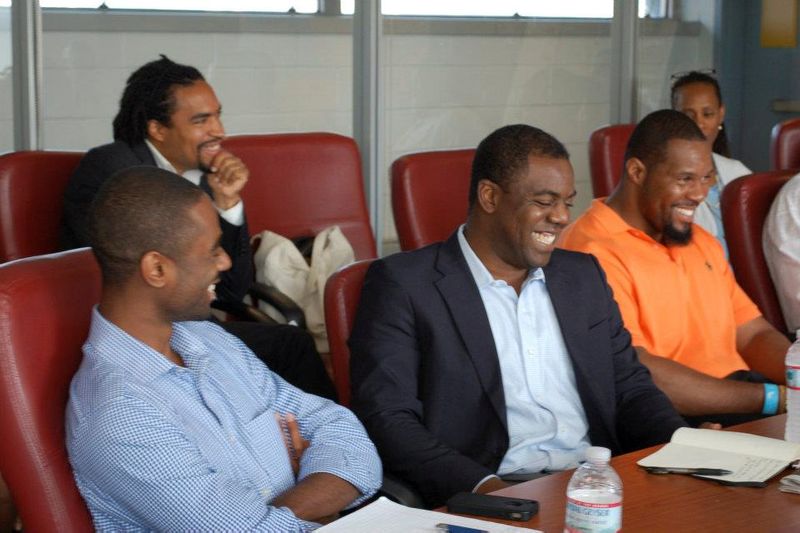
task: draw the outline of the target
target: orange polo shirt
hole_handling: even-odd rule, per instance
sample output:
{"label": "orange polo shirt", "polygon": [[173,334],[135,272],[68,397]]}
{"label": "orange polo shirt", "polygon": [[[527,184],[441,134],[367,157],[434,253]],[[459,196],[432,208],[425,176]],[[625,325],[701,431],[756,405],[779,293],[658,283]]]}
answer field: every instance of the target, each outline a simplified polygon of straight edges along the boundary
{"label": "orange polo shirt", "polygon": [[559,244],[563,248],[590,253],[596,256],[604,269],[627,328],[631,333],[633,345],[643,347],[653,354],[665,357],[712,376],[721,377],[748,367],[736,348],[736,328],[762,314],[737,284],[718,241],[698,225],[693,225],[693,237],[688,245],[666,247],[628,224],[601,199],[595,199],[587,211],[562,233]]}

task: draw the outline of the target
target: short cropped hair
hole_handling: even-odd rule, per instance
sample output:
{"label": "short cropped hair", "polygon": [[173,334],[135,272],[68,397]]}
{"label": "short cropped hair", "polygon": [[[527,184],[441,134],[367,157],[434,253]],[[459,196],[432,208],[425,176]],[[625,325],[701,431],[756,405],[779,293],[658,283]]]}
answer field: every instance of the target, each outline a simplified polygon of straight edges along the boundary
{"label": "short cropped hair", "polygon": [[687,116],[675,110],[666,109],[653,112],[648,115],[637,124],[628,142],[624,158],[625,162],[634,157],[642,161],[648,168],[663,162],[666,158],[666,150],[668,142],[674,139],[693,141],[706,141],[705,137],[697,125]]}
{"label": "short cropped hair", "polygon": [[177,174],[151,166],[136,166],[118,172],[105,182],[94,199],[89,212],[89,237],[93,252],[99,263],[105,284],[121,284],[128,280],[138,268],[140,260],[146,252],[157,251],[174,259],[180,257],[194,236],[189,211],[205,194],[201,189]]}
{"label": "short cropped hair", "polygon": [[538,128],[524,124],[502,126],[480,142],[476,150],[472,166],[469,194],[469,204],[470,210],[476,204],[478,183],[484,179],[494,182],[505,190],[509,183],[529,166],[528,156],[545,157],[555,159],[569,159],[569,154],[563,144],[551,135]]}
{"label": "short cropped hair", "polygon": [[153,120],[168,126],[175,107],[174,91],[176,87],[187,86],[199,81],[204,81],[202,74],[194,67],[176,63],[161,53],[160,59],[147,63],[132,73],[128,79],[120,101],[119,110],[113,121],[113,136],[115,140],[133,144],[142,143],[146,138],[148,121]]}

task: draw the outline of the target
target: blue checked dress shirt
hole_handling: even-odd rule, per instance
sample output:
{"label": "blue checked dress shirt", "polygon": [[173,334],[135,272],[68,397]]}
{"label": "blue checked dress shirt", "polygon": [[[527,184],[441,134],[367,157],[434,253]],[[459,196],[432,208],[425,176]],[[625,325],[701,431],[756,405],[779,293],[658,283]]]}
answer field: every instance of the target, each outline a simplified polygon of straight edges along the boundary
{"label": "blue checked dress shirt", "polygon": [[329,401],[300,391],[267,369],[241,341],[209,322],[175,322],[170,346],[184,359],[183,369],[103,318],[95,308],[82,363],[72,381],[66,416],[67,447],[77,485],[91,512],[96,529],[119,531],[169,530],[218,531],[303,531],[318,528],[318,524],[300,520],[287,508],[268,505],[276,497],[296,484],[275,412],[295,414],[303,437],[312,443],[301,458],[298,481],[314,473],[327,472],[348,481],[363,494],[354,505],[372,495],[381,485],[382,471],[377,452],[353,413]]}

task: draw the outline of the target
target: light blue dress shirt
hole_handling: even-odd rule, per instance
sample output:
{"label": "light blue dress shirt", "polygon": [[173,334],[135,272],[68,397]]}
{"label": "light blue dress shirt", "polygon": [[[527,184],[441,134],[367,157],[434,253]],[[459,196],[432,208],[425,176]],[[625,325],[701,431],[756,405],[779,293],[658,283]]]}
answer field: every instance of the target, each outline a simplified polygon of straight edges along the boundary
{"label": "light blue dress shirt", "polygon": [[498,469],[498,475],[535,473],[547,470],[562,470],[576,466],[583,457],[583,450],[589,446],[587,420],[577,390],[573,369],[547,288],[544,273],[540,267],[531,271],[522,286],[520,294],[504,281],[495,279],[470,247],[464,235],[462,226],[458,233],[458,241],[471,273],[476,282],[488,317],[500,364],[506,406],[510,445]]}
{"label": "light blue dress shirt", "polygon": [[726,260],[728,257],[728,250],[724,232],[724,228],[721,215],[721,190],[719,182],[710,185],[705,202],[710,211],[716,225],[717,231],[715,236],[720,243],[725,253]]}
{"label": "light blue dress shirt", "polygon": [[185,322],[173,324],[172,349],[182,357],[186,367],[180,367],[103,318],[95,308],[82,363],[72,382],[66,416],[67,446],[77,485],[87,504],[98,530],[131,531],[159,530],[230,531],[306,531],[319,525],[299,520],[287,507],[270,507],[268,503],[297,483],[274,413],[292,413],[297,417],[302,436],[312,444],[302,456],[298,480],[319,472],[331,473],[353,484],[363,495],[356,504],[375,492],[381,484],[382,472],[377,452],[353,413],[329,401],[300,391],[270,371],[242,342],[210,322]]}

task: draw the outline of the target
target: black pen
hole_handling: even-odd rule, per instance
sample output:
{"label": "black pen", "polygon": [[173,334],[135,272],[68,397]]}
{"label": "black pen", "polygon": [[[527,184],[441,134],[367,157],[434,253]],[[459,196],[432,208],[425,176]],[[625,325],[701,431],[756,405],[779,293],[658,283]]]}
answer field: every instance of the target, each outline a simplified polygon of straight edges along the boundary
{"label": "black pen", "polygon": [[723,476],[732,474],[733,472],[725,469],[711,468],[686,468],[674,467],[676,468],[668,467],[644,467],[647,472],[654,474],[684,474],[693,475],[716,476]]}

